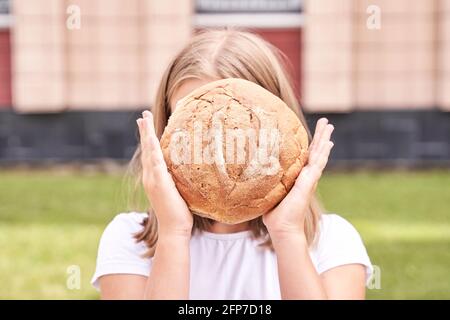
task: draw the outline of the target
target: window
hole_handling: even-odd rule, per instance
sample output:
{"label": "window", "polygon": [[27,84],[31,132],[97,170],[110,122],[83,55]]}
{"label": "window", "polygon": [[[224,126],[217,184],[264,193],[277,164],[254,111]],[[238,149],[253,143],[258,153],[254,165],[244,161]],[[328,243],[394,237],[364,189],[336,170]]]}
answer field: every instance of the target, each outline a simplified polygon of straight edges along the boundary
{"label": "window", "polygon": [[196,13],[271,13],[275,12],[284,13],[297,13],[302,11],[303,4],[303,0],[196,0]]}
{"label": "window", "polygon": [[302,12],[304,0],[195,0],[195,5],[194,26],[198,28],[209,27],[235,26],[239,27],[262,28],[298,28],[303,25]]}
{"label": "window", "polygon": [[0,0],[0,32],[1,30],[2,29],[9,28],[11,24],[10,9],[10,0]]}
{"label": "window", "polygon": [[8,15],[10,11],[10,7],[9,0],[0,0],[0,15]]}

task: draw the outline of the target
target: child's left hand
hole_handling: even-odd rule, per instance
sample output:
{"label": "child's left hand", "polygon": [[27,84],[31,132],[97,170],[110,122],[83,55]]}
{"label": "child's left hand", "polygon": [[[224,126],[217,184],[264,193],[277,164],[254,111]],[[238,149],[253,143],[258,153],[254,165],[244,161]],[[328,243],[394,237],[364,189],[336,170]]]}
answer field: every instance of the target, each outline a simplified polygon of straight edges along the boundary
{"label": "child's left hand", "polygon": [[331,135],[334,129],[333,125],[329,124],[327,118],[321,118],[317,123],[316,128],[312,142],[309,148],[309,154],[307,164],[301,171],[293,187],[284,199],[271,211],[263,216],[263,221],[267,228],[272,239],[279,237],[283,237],[292,233],[304,236],[304,223],[310,202],[322,173],[327,163],[330,152],[334,144],[330,141]]}

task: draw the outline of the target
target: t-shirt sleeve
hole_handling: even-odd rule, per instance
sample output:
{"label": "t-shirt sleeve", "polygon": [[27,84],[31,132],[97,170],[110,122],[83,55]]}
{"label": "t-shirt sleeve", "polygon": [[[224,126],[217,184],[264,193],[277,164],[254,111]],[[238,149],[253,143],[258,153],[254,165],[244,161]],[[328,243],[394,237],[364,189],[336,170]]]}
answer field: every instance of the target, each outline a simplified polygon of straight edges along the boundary
{"label": "t-shirt sleeve", "polygon": [[317,269],[319,274],[336,267],[348,264],[361,264],[365,266],[366,270],[366,282],[368,282],[373,272],[373,268],[365,247],[363,242],[357,230],[347,220],[337,215],[331,214],[322,218],[319,240],[317,244]]}
{"label": "t-shirt sleeve", "polygon": [[108,225],[102,234],[99,245],[95,272],[90,283],[99,291],[99,277],[110,274],[132,274],[148,276],[150,271],[151,263],[150,258],[145,258],[142,256],[147,249],[144,243],[137,243],[134,237],[135,233],[141,230],[142,226],[140,223],[142,221],[141,217],[133,213],[118,214]]}

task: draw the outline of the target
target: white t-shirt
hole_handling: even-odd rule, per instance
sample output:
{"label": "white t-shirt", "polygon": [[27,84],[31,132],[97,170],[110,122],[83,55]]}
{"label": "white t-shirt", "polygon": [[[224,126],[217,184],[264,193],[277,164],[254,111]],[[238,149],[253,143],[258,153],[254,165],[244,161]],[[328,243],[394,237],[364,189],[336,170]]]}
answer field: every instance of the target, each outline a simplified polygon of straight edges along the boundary
{"label": "white t-shirt", "polygon": [[[190,299],[281,299],[277,267],[276,254],[271,250],[257,245],[263,240],[253,239],[250,231],[228,234],[218,234],[207,232],[197,232],[192,236],[190,244]],[[109,274],[132,274],[148,276],[152,265],[151,258],[142,258],[147,249],[143,242],[136,243],[133,235],[143,229],[141,224],[147,213],[123,213],[116,216],[104,231],[99,245],[96,270],[92,280],[93,286],[98,289],[99,285],[98,281],[99,277]],[[316,245],[310,249],[310,256],[316,269],[319,274],[338,266],[349,264],[361,264],[366,266],[367,281],[372,273],[372,266],[363,243],[356,229],[346,220],[335,214],[322,215],[320,226],[320,234]]]}

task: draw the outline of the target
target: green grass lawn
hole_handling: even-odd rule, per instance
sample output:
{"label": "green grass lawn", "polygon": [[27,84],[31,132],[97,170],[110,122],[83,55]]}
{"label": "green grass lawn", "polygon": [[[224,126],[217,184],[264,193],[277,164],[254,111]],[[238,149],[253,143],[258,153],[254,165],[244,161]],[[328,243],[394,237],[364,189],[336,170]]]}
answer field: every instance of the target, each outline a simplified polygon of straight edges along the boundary
{"label": "green grass lawn", "polygon": [[[116,214],[126,210],[126,189],[121,176],[100,174],[36,172],[0,171],[0,282],[0,298],[73,299],[98,299],[98,293],[88,284],[94,271],[98,241],[105,226]],[[378,265],[381,276],[381,289],[368,290],[368,298],[379,299],[450,298],[450,171],[429,171],[428,172],[330,173],[324,176],[319,187],[320,195],[328,211],[340,214],[354,224],[361,234],[367,247],[373,264]],[[66,284],[68,277],[67,268],[73,265],[79,266],[81,273],[81,289],[68,289]]]}

